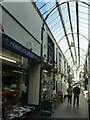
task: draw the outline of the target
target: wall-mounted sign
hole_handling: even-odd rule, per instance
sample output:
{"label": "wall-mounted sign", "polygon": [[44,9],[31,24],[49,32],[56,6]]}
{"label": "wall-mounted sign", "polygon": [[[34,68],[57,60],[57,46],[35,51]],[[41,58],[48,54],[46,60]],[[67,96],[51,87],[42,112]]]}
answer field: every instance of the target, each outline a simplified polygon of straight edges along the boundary
{"label": "wall-mounted sign", "polygon": [[4,34],[2,37],[2,44],[7,47],[9,48],[7,49],[10,49],[25,57],[27,57],[29,59],[30,58],[36,60],[37,62],[41,62],[41,58],[34,53],[29,50],[23,46],[22,45],[11,38]]}

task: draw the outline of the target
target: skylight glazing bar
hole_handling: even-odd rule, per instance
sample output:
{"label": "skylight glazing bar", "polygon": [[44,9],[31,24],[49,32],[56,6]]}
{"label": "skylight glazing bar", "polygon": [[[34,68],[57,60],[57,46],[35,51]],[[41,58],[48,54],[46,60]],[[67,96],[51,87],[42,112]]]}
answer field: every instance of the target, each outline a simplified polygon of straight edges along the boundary
{"label": "skylight glazing bar", "polygon": [[49,2],[50,3],[51,0],[50,1],[46,3],[39,8],[38,7],[39,10],[46,6]]}
{"label": "skylight glazing bar", "polygon": [[79,14],[78,7],[78,2],[76,2],[76,18],[77,22],[76,20],[77,24],[76,22],[77,26],[77,34],[78,46],[78,63],[80,67],[80,50],[79,37],[79,17],[78,12]]}
{"label": "skylight glazing bar", "polygon": [[79,4],[79,6],[85,8],[90,9],[90,8],[87,7]]}
{"label": "skylight glazing bar", "polygon": [[[84,12],[83,13],[80,9],[79,12],[87,15],[90,15],[90,14]],[[74,12],[76,11],[72,10],[73,13],[76,13]]]}
{"label": "skylight glazing bar", "polygon": [[82,26],[82,23],[81,26],[79,23],[80,28],[88,29],[86,28],[88,27]]}
{"label": "skylight glazing bar", "polygon": [[62,26],[62,29],[59,25],[54,33],[54,35],[58,32],[62,30],[63,28]]}
{"label": "skylight glazing bar", "polygon": [[48,18],[49,18],[54,15],[57,11],[57,9],[55,9],[55,11],[51,14],[50,14]]}
{"label": "skylight glazing bar", "polygon": [[52,28],[60,22],[60,19],[59,21],[55,23],[55,24],[50,27],[50,30]]}
{"label": "skylight glazing bar", "polygon": [[90,19],[89,19],[79,16],[79,18],[87,20],[90,20]]}
{"label": "skylight glazing bar", "polygon": [[70,51],[72,58],[74,64],[74,60],[73,56],[70,45],[68,37],[66,33],[66,30],[63,18],[61,11],[61,9],[59,5],[58,7],[59,2],[58,4],[58,0],[56,0],[56,4],[58,8],[58,10],[61,20],[64,31],[67,41]]}
{"label": "skylight glazing bar", "polygon": [[83,32],[89,32],[88,31],[87,29],[87,31],[84,29],[83,31],[80,27],[79,30]]}
{"label": "skylight glazing bar", "polygon": [[79,10],[79,12],[87,15],[90,15],[90,14],[83,12]]}
{"label": "skylight glazing bar", "polygon": [[70,11],[69,2],[67,2],[68,15],[69,15],[70,26],[72,34],[72,38],[74,46],[75,55],[76,59],[76,64],[77,62],[77,58],[76,54],[75,43],[74,39],[73,30],[71,19]]}
{"label": "skylight glazing bar", "polygon": [[86,25],[90,25],[90,24],[88,24],[84,22],[79,21],[79,23],[85,24]]}
{"label": "skylight glazing bar", "polygon": [[60,36],[63,32],[61,32],[54,37],[56,37]]}
{"label": "skylight glazing bar", "polygon": [[36,0],[36,2],[34,3],[36,3],[40,0]]}
{"label": "skylight glazing bar", "polygon": [[57,6],[55,5],[53,6],[42,14],[43,15],[44,15],[48,12],[53,9],[53,7]]}
{"label": "skylight glazing bar", "polygon": [[59,17],[59,15],[57,16],[48,23],[47,22],[48,26],[50,24]]}

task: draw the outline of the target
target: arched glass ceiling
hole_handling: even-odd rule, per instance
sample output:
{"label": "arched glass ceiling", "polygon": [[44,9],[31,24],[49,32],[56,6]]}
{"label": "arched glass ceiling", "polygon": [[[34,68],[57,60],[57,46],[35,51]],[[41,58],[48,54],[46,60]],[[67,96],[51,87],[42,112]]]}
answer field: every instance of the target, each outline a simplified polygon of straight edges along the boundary
{"label": "arched glass ceiling", "polygon": [[[57,5],[64,2],[60,0],[34,0],[35,3],[37,7],[41,13],[44,19],[52,10],[52,12],[51,13],[46,20],[46,22],[52,33],[60,47],[63,53],[68,49],[70,48],[70,49],[65,55],[65,56],[67,60],[69,56],[71,56],[70,61],[71,62],[68,62],[73,64],[76,60],[79,65],[85,62],[84,60],[86,56],[88,44],[88,27],[90,23],[88,22],[90,18],[90,13],[88,13],[88,11],[90,8],[89,6],[81,2],[89,3],[89,0],[81,0],[77,2],[73,1],[64,0],[65,3],[59,6]],[[54,8],[57,6],[57,7],[55,10]],[[82,59],[81,55],[82,57],[83,55],[83,61]],[[85,52],[82,51],[82,49],[84,50]],[[71,45],[73,44],[74,46]],[[78,48],[83,48],[81,49]]]}
{"label": "arched glass ceiling", "polygon": [[[79,57],[83,58],[84,62],[85,60],[85,58],[87,53],[85,51],[85,49],[84,51],[81,47],[80,50],[80,54],[81,56]],[[63,55],[68,54],[69,50],[68,48],[64,53],[65,54]],[[72,59],[71,56],[67,56],[67,60]],[[75,47],[76,50],[78,50],[78,47]],[[75,57],[74,53],[73,56]],[[74,51],[73,49],[72,51]]]}

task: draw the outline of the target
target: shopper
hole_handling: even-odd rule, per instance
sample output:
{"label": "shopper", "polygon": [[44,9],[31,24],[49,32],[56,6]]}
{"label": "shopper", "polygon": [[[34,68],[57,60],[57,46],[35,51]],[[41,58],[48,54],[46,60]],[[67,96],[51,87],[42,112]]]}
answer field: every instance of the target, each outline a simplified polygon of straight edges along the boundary
{"label": "shopper", "polygon": [[68,90],[67,89],[68,95],[68,102],[71,106],[72,102],[72,98],[73,90],[72,84],[70,84]]}
{"label": "shopper", "polygon": [[77,104],[76,102],[78,108],[79,106],[79,101],[80,89],[78,84],[77,82],[76,87],[75,86],[73,90],[74,94],[74,101],[73,105],[75,106],[76,98],[77,100]]}
{"label": "shopper", "polygon": [[63,85],[62,90],[64,97],[64,101],[68,96],[67,90],[69,87],[68,80],[67,76],[64,81],[64,83],[62,83],[62,87]]}

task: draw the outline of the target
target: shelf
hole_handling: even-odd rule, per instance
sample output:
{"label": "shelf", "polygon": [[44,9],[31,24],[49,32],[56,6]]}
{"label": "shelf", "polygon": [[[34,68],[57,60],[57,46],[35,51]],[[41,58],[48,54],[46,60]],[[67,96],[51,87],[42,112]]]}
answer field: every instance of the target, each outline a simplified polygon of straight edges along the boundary
{"label": "shelf", "polygon": [[0,91],[0,94],[5,95],[13,93],[13,94],[19,92],[19,90],[10,91],[8,90],[6,91]]}
{"label": "shelf", "polygon": [[4,91],[0,91],[0,94],[2,94],[3,101],[2,104],[3,112],[3,116],[6,116],[12,111],[13,107],[14,106],[18,104],[19,104],[20,97],[19,99],[20,95],[19,97],[19,90],[6,90]]}

